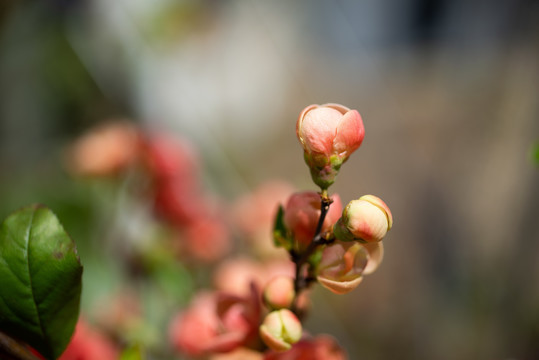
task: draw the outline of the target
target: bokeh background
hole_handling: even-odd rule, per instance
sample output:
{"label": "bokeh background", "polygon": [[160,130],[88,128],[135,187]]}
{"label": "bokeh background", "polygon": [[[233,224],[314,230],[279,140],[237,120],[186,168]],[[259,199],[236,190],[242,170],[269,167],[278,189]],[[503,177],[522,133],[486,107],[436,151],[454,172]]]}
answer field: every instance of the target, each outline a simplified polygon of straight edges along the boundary
{"label": "bokeh background", "polygon": [[[332,333],[354,359],[539,359],[539,166],[532,153],[539,139],[539,3],[532,0],[471,1],[467,0],[264,1],[260,0],[117,0],[37,1],[3,0],[0,6],[0,214],[3,219],[12,211],[32,202],[44,202],[55,211],[79,246],[85,269],[83,310],[92,307],[99,295],[115,289],[114,253],[107,254],[107,240],[115,228],[136,220],[115,185],[75,180],[66,172],[63,159],[66,146],[91,127],[108,119],[124,118],[146,128],[177,134],[190,140],[201,154],[205,187],[230,200],[271,179],[284,179],[299,189],[314,189],[294,132],[297,115],[307,104],[335,102],[360,110],[367,131],[363,145],[345,165],[332,189],[346,202],[365,194],[376,194],[385,200],[394,214],[394,227],[384,242],[386,253],[383,265],[351,294],[338,297],[318,287],[313,294],[314,310],[305,326],[313,333]],[[111,221],[111,213],[123,221]]]}

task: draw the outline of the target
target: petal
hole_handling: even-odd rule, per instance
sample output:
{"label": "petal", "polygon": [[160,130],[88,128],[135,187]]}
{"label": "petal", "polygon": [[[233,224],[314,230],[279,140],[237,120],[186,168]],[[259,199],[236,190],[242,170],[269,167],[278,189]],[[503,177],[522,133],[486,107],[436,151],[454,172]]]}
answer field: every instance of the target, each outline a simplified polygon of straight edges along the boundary
{"label": "petal", "polygon": [[388,225],[388,229],[386,230],[390,230],[393,224],[393,219],[392,214],[389,208],[385,202],[378,197],[373,195],[364,195],[359,199],[367,201],[376,206],[386,214]]}
{"label": "petal", "polygon": [[218,352],[227,352],[232,350],[242,345],[245,341],[246,337],[246,333],[242,331],[231,331],[226,333],[221,334],[215,337],[209,342],[204,347],[205,352],[209,353]]}
{"label": "petal", "polygon": [[340,104],[334,103],[327,103],[319,106],[324,107],[326,107],[334,109],[338,111],[342,114],[344,115],[346,113],[351,110],[349,108]]}
{"label": "petal", "polygon": [[261,338],[266,345],[270,348],[276,351],[285,351],[290,349],[292,345],[279,338],[275,336],[269,331],[265,325],[260,326],[260,331],[259,333]]}
{"label": "petal", "polygon": [[297,121],[296,124],[296,134],[299,140],[303,147],[305,144],[305,142],[302,135],[300,134],[300,130],[302,127],[304,118],[306,113],[313,109],[318,107],[320,105],[314,104],[312,104],[303,109],[299,116]]}
{"label": "petal", "polygon": [[362,239],[368,242],[379,241],[386,235],[388,227],[388,219],[385,212],[379,207],[364,199],[358,199],[350,202],[347,206],[346,221],[346,225],[356,238]]}
{"label": "petal", "polygon": [[360,284],[364,277],[360,276],[348,281],[337,281],[325,278],[321,276],[318,276],[317,279],[320,284],[334,293],[339,294],[344,294],[349,292],[356,288]]}
{"label": "petal", "polygon": [[338,111],[332,108],[324,107],[319,107],[311,110],[306,113],[305,114],[299,128],[299,136],[303,139],[306,150],[310,153],[316,153],[323,154],[329,157],[333,152],[333,145],[338,126],[342,119],[343,115]]}
{"label": "petal", "polygon": [[338,126],[334,142],[334,146],[335,150],[339,155],[347,157],[360,146],[365,135],[365,131],[362,119],[358,111],[356,110],[351,110],[345,113]]}
{"label": "petal", "polygon": [[378,267],[383,260],[384,252],[384,248],[382,242],[376,242],[374,243],[368,243],[363,245],[367,250],[369,255],[369,259],[366,267],[363,272],[364,276],[373,273]]}

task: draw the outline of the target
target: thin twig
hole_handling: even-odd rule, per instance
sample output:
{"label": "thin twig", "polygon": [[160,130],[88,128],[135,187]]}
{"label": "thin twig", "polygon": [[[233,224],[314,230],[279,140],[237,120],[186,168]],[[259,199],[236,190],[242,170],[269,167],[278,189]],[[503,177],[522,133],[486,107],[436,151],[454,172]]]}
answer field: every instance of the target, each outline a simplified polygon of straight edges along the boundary
{"label": "thin twig", "polygon": [[4,333],[0,331],[0,355],[3,353],[7,355],[12,359],[21,360],[39,360],[39,358],[30,352],[28,348],[19,342]]}
{"label": "thin twig", "polygon": [[314,253],[318,246],[332,242],[334,239],[324,239],[322,232],[322,228],[327,214],[332,201],[325,190],[320,194],[321,202],[321,211],[313,239],[306,249],[299,254],[295,252],[291,253],[291,256],[296,266],[295,273],[294,288],[296,295],[291,310],[297,313],[297,300],[300,293],[314,281],[311,275],[310,276],[311,271],[307,271],[307,276],[303,276],[302,270],[304,266],[308,261],[309,257]]}

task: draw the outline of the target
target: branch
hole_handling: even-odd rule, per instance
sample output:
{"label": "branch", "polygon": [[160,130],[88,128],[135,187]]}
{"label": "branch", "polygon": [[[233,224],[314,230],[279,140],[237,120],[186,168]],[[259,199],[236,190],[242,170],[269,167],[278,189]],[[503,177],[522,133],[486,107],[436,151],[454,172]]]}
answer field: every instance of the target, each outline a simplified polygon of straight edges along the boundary
{"label": "branch", "polygon": [[8,356],[7,359],[20,360],[40,360],[38,357],[31,353],[31,351],[25,346],[19,342],[4,333],[0,331],[0,355],[4,354]]}
{"label": "branch", "polygon": [[294,252],[290,254],[296,266],[294,284],[294,288],[296,295],[292,307],[291,306],[293,312],[297,313],[297,300],[301,291],[308,287],[314,280],[309,271],[306,277],[304,277],[302,272],[303,266],[307,263],[310,256],[314,253],[318,246],[331,243],[335,240],[331,239],[326,239],[321,232],[327,214],[332,201],[329,197],[325,189],[320,195],[321,201],[321,211],[313,239],[307,248],[302,253],[298,254]]}

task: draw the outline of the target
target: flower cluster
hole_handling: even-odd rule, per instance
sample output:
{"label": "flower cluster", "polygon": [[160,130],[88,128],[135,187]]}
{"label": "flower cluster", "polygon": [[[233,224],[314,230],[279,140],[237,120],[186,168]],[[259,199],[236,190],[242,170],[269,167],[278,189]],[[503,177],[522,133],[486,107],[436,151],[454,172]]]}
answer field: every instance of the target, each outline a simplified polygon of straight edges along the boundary
{"label": "flower cluster", "polygon": [[[363,275],[372,273],[379,265],[383,256],[383,247],[381,241],[392,226],[393,221],[391,211],[381,199],[373,195],[366,195],[348,203],[343,212],[340,197],[336,194],[330,196],[327,189],[333,184],[342,165],[361,144],[365,134],[363,123],[358,112],[337,104],[309,105],[301,112],[296,125],[296,134],[303,148],[305,161],[309,168],[313,180],[321,189],[320,193],[308,191],[294,193],[279,210],[276,217],[273,236],[275,245],[287,249],[295,266],[295,277],[292,284],[282,279],[277,279],[281,284],[278,292],[272,282],[266,286],[265,303],[276,304],[275,309],[267,315],[260,329],[261,339],[275,351],[289,350],[300,338],[301,326],[297,316],[301,314],[297,301],[305,289],[315,282],[337,294],[344,294],[356,288],[363,279]],[[274,299],[267,294],[275,291]]]}
{"label": "flower cluster", "polygon": [[[134,256],[148,267],[159,268],[161,259],[175,259],[166,263],[166,271],[155,270],[161,282],[170,277],[168,271],[179,263],[191,265],[196,262],[211,263],[213,272],[192,276],[193,282],[208,278],[212,282],[189,294],[190,299],[181,306],[178,300],[168,314],[168,342],[172,351],[188,357],[218,360],[292,360],[296,359],[337,360],[346,359],[346,353],[330,335],[311,335],[303,329],[302,320],[313,310],[309,297],[310,287],[317,283],[336,294],[345,294],[356,288],[366,275],[373,273],[381,263],[384,252],[382,240],[393,225],[392,214],[385,202],[373,195],[364,195],[344,206],[340,196],[328,193],[342,166],[360,146],[366,132],[359,112],[338,104],[309,105],[301,113],[296,124],[296,133],[313,181],[321,191],[298,191],[283,181],[270,181],[251,193],[243,196],[225,210],[224,202],[211,195],[200,186],[198,159],[192,148],[185,142],[166,135],[146,132],[124,123],[105,125],[81,138],[71,149],[68,164],[73,174],[96,177],[131,173],[139,186],[135,192],[149,203],[152,217],[167,226],[164,256],[147,247]],[[133,342],[125,337],[126,333],[141,332],[145,319],[135,295],[111,300],[114,309],[99,316],[97,322],[104,331],[124,343]],[[104,358],[117,358],[120,346],[103,341],[82,322],[62,360],[93,358],[83,350],[94,346],[104,347]],[[234,237],[242,238],[250,256],[223,257],[232,250]]]}

